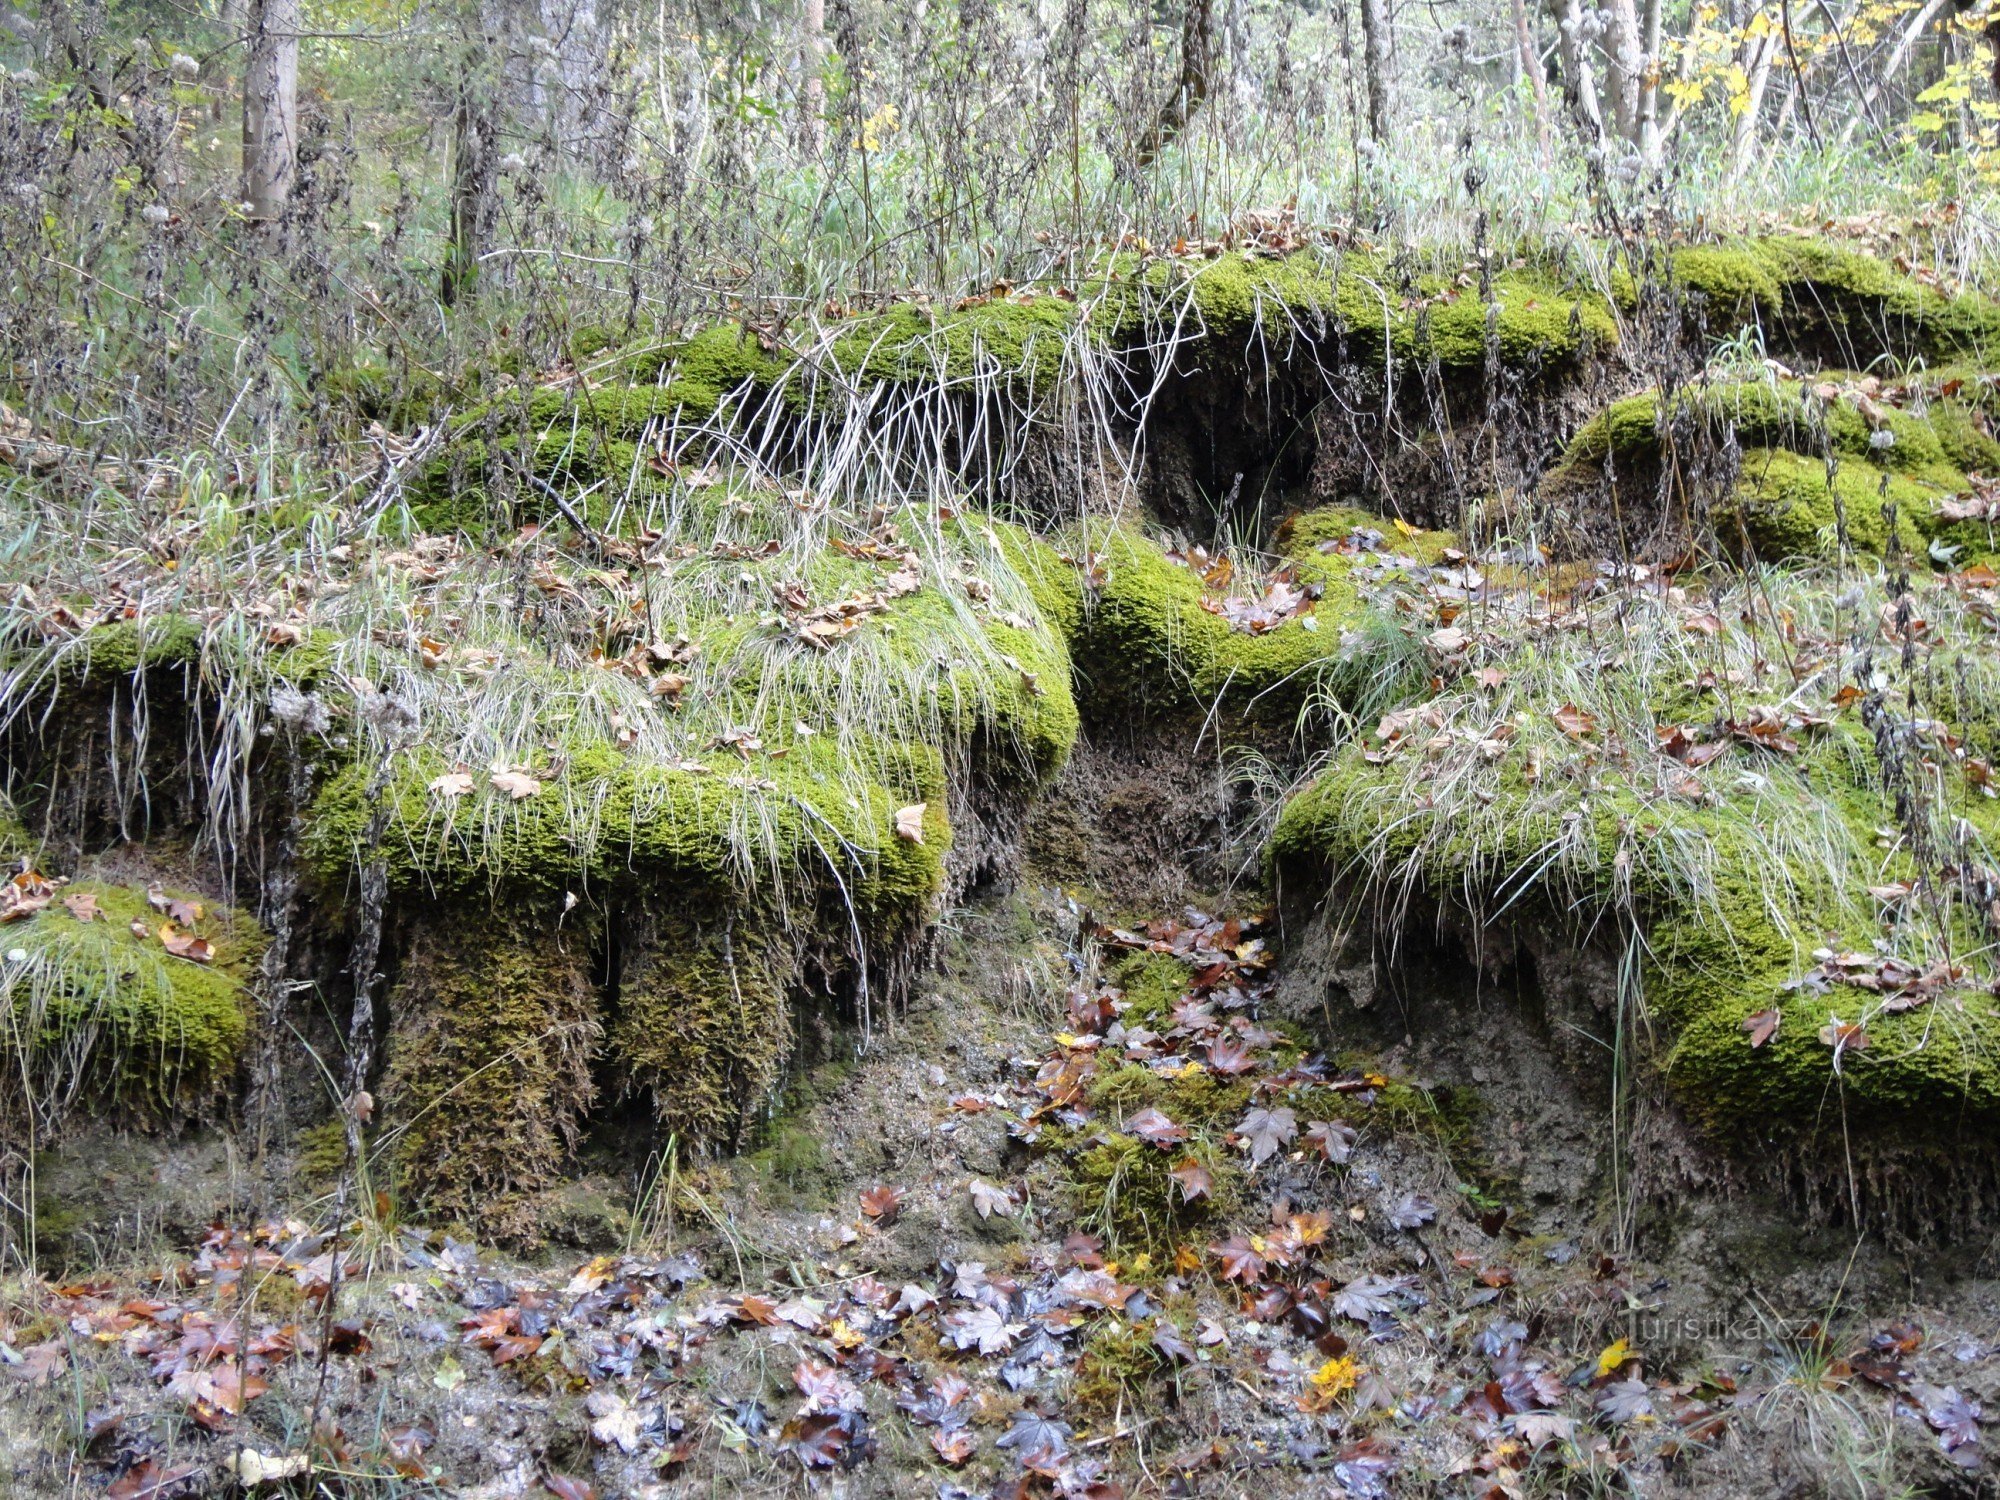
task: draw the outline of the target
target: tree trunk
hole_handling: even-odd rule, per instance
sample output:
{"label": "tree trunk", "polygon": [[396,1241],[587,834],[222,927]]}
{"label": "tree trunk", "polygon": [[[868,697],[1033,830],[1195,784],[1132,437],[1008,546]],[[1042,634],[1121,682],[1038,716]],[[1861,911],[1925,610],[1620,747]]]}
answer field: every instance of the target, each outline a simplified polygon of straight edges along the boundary
{"label": "tree trunk", "polygon": [[467,17],[472,34],[461,62],[453,111],[450,237],[441,274],[440,299],[447,308],[459,304],[474,288],[481,257],[489,245],[498,211],[496,180],[498,170],[499,106],[497,91],[501,67],[501,39],[496,33],[490,7],[482,3],[472,6]]}
{"label": "tree trunk", "polygon": [[1606,60],[1607,88],[1611,102],[1616,133],[1627,143],[1637,146],[1639,138],[1640,79],[1644,69],[1644,51],[1638,14],[1633,0],[1610,0],[1605,8],[1606,26],[1601,43]]}
{"label": "tree trunk", "polygon": [[804,0],[805,44],[803,62],[805,76],[802,97],[804,136],[802,144],[807,155],[816,158],[823,154],[825,143],[825,0]]}
{"label": "tree trunk", "polygon": [[1540,151],[1544,163],[1550,159],[1552,151],[1552,136],[1546,87],[1532,32],[1525,0],[1512,0],[1512,14],[1521,67],[1530,85]]}
{"label": "tree trunk", "polygon": [[1558,29],[1559,45],[1568,92],[1591,134],[1593,144],[1602,143],[1606,132],[1594,70],[1590,60],[1590,50],[1583,39],[1581,30],[1583,17],[1580,0],[1561,0]]}
{"label": "tree trunk", "polygon": [[1641,36],[1643,47],[1637,97],[1637,141],[1643,160],[1649,169],[1658,167],[1661,159],[1661,135],[1659,125],[1659,89],[1662,54],[1662,0],[1645,0],[1642,16]]}
{"label": "tree trunk", "polygon": [[249,48],[244,77],[243,161],[243,195],[250,217],[268,221],[282,216],[295,183],[298,134],[297,94],[300,0],[253,0],[249,16]]}
{"label": "tree trunk", "polygon": [[1214,53],[1213,0],[1187,0],[1184,16],[1180,71],[1173,96],[1163,104],[1138,145],[1137,165],[1148,166],[1181,132],[1209,93],[1212,81]]}
{"label": "tree trunk", "polygon": [[1370,136],[1379,143],[1386,142],[1392,122],[1394,106],[1394,38],[1388,0],[1360,0],[1359,8],[1364,40],[1364,65]]}
{"label": "tree trunk", "polygon": [[1748,94],[1745,106],[1735,119],[1732,147],[1731,181],[1740,178],[1754,158],[1758,125],[1772,67],[1780,40],[1774,28],[1752,39],[1745,69],[1748,81]]}

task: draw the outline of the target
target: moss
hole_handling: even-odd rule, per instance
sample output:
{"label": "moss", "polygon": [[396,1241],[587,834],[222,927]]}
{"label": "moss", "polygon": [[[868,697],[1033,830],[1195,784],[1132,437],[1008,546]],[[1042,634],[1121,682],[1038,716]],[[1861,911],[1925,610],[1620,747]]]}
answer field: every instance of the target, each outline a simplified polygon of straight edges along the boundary
{"label": "moss", "polygon": [[683,909],[636,913],[625,936],[617,1008],[608,1033],[608,1051],[627,1088],[647,1096],[662,1130],[698,1144],[739,1140],[747,1114],[772,1094],[792,1041],[787,989],[794,980],[798,961],[747,916],[730,909]]}
{"label": "moss", "polygon": [[1129,1024],[1159,1029],[1169,1016],[1175,1003],[1188,992],[1189,972],[1186,964],[1169,956],[1142,952],[1130,955],[1113,970],[1112,978],[1123,990],[1127,1008],[1121,1017]]}
{"label": "moss", "polygon": [[[1175,1248],[1213,1222],[1228,1218],[1240,1196],[1242,1173],[1234,1158],[1205,1138],[1194,1136],[1183,1146],[1169,1152],[1117,1131],[1099,1131],[1072,1151],[1064,1167],[1079,1219],[1088,1229],[1103,1236],[1115,1256],[1122,1259],[1145,1253],[1158,1265],[1171,1265]],[[1210,1197],[1189,1203],[1171,1172],[1176,1162],[1190,1157],[1208,1168],[1213,1184]]]}
{"label": "moss", "polygon": [[[1343,653],[1343,631],[1360,621],[1364,604],[1352,557],[1317,551],[1320,542],[1381,519],[1350,510],[1336,509],[1295,518],[1286,534],[1286,560],[1298,585],[1320,591],[1313,607],[1261,634],[1239,630],[1203,603],[1216,602],[1193,571],[1169,559],[1161,548],[1130,528],[1111,531],[1094,549],[1103,578],[1073,650],[1084,696],[1102,712],[1117,711],[1143,716],[1207,709],[1219,703],[1273,723],[1291,724]],[[1437,554],[1451,539],[1443,533],[1418,532],[1410,538],[1412,560]]]}
{"label": "moss", "polygon": [[1955,490],[1854,461],[1838,465],[1830,481],[1824,461],[1781,450],[1753,449],[1743,455],[1741,480],[1721,515],[1725,538],[1731,525],[1739,525],[1755,556],[1766,559],[1837,557],[1843,533],[1849,548],[1879,556],[1886,552],[1890,536],[1886,505],[1895,511],[1898,544],[1906,556],[1923,559],[1926,547],[1922,523],[1935,516],[1937,504]]}
{"label": "moss", "polygon": [[1259,334],[1266,340],[1301,333],[1317,341],[1340,336],[1356,358],[1437,364],[1446,370],[1477,370],[1487,361],[1489,341],[1509,368],[1558,368],[1617,342],[1616,324],[1603,297],[1569,288],[1551,267],[1507,268],[1492,276],[1490,301],[1483,300],[1476,285],[1458,276],[1408,271],[1373,253],[1306,250],[1280,259],[1228,253],[1199,264],[1162,260],[1116,268],[1122,279],[1103,283],[1092,317],[1113,344],[1140,337],[1148,322],[1183,323],[1181,303],[1191,304],[1201,333],[1230,349]]}
{"label": "moss", "polygon": [[428,910],[416,923],[388,1005],[392,1020],[385,1061],[385,1126],[402,1188],[428,1212],[472,1223],[488,1233],[518,1239],[534,1220],[533,1197],[559,1180],[595,1091],[590,1067],[600,1025],[589,969],[591,925],[576,912],[557,930],[529,917],[464,906]]}
{"label": "moss", "polygon": [[1148,1107],[1158,1108],[1177,1123],[1199,1129],[1233,1127],[1251,1103],[1254,1089],[1245,1081],[1228,1079],[1201,1067],[1188,1067],[1166,1075],[1139,1064],[1121,1064],[1099,1072],[1086,1093],[1093,1108],[1111,1113],[1119,1119]]}
{"label": "moss", "polygon": [[1168,1367],[1148,1329],[1113,1318],[1099,1322],[1084,1341],[1071,1382],[1069,1399],[1079,1409],[1102,1415],[1113,1414],[1122,1408],[1144,1409],[1152,1404],[1144,1393],[1153,1380]]}
{"label": "moss", "polygon": [[[101,916],[81,922],[58,900],[29,920],[9,926],[5,946],[26,956],[8,964],[17,1035],[26,1041],[26,1057],[10,1038],[9,1073],[34,1077],[38,1090],[69,1090],[96,1111],[151,1123],[198,1117],[214,1109],[231,1085],[249,1029],[249,990],[268,939],[252,918],[231,908],[203,909],[202,920],[173,929],[200,936],[214,946],[212,963],[170,955],[159,934],[171,919],[156,908],[143,888],[80,880],[60,893],[67,899],[91,898]],[[161,891],[161,902],[197,902],[188,892]]]}
{"label": "moss", "polygon": [[1838,343],[1847,362],[1861,368],[1880,355],[1945,354],[1979,351],[2000,336],[2000,305],[1977,293],[1951,294],[1903,273],[1874,257],[1828,241],[1807,237],[1779,236],[1679,248],[1671,255],[1672,274],[1681,285],[1697,293],[1725,320],[1762,323],[1777,342],[1788,344]]}

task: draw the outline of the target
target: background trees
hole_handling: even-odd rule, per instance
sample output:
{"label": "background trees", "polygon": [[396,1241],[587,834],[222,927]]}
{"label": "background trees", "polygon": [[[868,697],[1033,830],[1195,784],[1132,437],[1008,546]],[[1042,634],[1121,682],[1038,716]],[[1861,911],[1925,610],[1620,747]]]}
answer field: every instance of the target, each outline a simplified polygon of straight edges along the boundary
{"label": "background trees", "polygon": [[[1492,237],[1665,220],[1722,225],[1772,211],[1800,217],[1901,209],[1951,229],[1946,253],[1962,270],[1984,252],[2000,155],[1987,8],[1951,0],[1033,0],[780,0],[221,0],[205,19],[157,0],[46,0],[0,27],[0,233],[15,280],[0,325],[15,402],[44,400],[51,370],[105,369],[123,340],[149,340],[164,389],[199,365],[214,376],[185,400],[106,382],[55,406],[104,443],[151,443],[266,419],[310,424],[339,403],[340,371],[379,367],[414,400],[443,403],[473,365],[564,358],[578,333],[762,307],[777,315],[915,289],[947,301],[1006,282],[1064,287],[1111,249],[1219,236],[1250,212],[1358,227],[1378,240],[1439,246]],[[246,219],[283,230],[252,238]]]}

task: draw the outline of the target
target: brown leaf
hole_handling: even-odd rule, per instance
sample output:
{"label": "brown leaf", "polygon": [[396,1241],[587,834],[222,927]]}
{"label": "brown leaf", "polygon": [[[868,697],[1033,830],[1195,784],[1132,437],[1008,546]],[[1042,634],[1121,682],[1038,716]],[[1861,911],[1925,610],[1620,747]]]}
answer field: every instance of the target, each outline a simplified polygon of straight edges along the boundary
{"label": "brown leaf", "polygon": [[201,963],[211,963],[215,956],[213,947],[207,940],[191,934],[180,933],[170,924],[163,924],[157,933],[163,946],[170,955]]}
{"label": "brown leaf", "polygon": [[1210,1198],[1213,1188],[1212,1176],[1208,1168],[1190,1156],[1175,1164],[1170,1170],[1170,1174],[1178,1184],[1184,1200],[1190,1203]]}
{"label": "brown leaf", "polygon": [[1580,740],[1595,732],[1597,724],[1593,716],[1572,703],[1566,703],[1551,714],[1552,721],[1569,738]]}
{"label": "brown leaf", "polygon": [[1187,1130],[1156,1108],[1148,1106],[1126,1119],[1125,1126],[1127,1132],[1150,1144],[1164,1148],[1186,1140]]}
{"label": "brown leaf", "polygon": [[542,789],[542,783],[535,777],[521,770],[501,769],[491,773],[490,783],[495,789],[504,793],[512,800],[518,801],[537,796]]}
{"label": "brown leaf", "polygon": [[860,1206],[864,1215],[885,1227],[893,1223],[899,1215],[904,1196],[903,1189],[885,1185],[877,1185],[860,1192]]}
{"label": "brown leaf", "polygon": [[924,819],[928,804],[921,802],[899,808],[895,815],[895,835],[902,840],[920,845],[924,843]]}
{"label": "brown leaf", "polygon": [[62,903],[77,921],[89,922],[101,919],[103,914],[93,893],[85,891],[70,892],[62,898]]}
{"label": "brown leaf", "polygon": [[950,1430],[936,1429],[930,1433],[930,1442],[941,1460],[952,1468],[961,1467],[970,1460],[976,1450],[976,1444],[970,1432],[964,1426]]}
{"label": "brown leaf", "polygon": [[1781,1012],[1774,1008],[1759,1011],[1746,1018],[1741,1024],[1743,1030],[1749,1034],[1753,1049],[1762,1048],[1778,1031],[1781,1019]]}

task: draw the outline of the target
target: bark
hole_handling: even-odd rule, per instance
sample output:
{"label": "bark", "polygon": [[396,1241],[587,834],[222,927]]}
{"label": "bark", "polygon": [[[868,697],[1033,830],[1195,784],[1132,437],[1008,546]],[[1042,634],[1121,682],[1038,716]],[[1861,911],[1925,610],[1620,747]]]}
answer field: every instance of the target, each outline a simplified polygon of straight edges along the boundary
{"label": "bark", "polygon": [[1360,0],[1359,7],[1364,39],[1364,64],[1370,136],[1380,144],[1387,141],[1394,113],[1394,77],[1395,55],[1392,21],[1388,0]]}
{"label": "bark", "polygon": [[1185,128],[1208,94],[1212,84],[1215,46],[1213,0],[1186,0],[1179,74],[1173,95],[1163,104],[1138,145],[1137,162],[1142,167],[1149,165]]}
{"label": "bark", "polygon": [[1561,0],[1558,31],[1560,51],[1568,93],[1596,142],[1602,142],[1606,133],[1600,97],[1589,49],[1582,39],[1582,0]]}
{"label": "bark", "polygon": [[1745,67],[1748,83],[1748,98],[1745,108],[1736,116],[1732,145],[1731,179],[1740,178],[1750,165],[1755,155],[1757,133],[1763,102],[1780,39],[1775,29],[1752,39]]}
{"label": "bark", "polygon": [[1902,67],[1910,50],[1947,6],[1950,0],[1930,0],[1912,16],[1895,42],[1887,58],[1862,96],[1860,109],[1843,126],[1837,142],[1844,146],[1849,142],[1864,117],[1870,113],[1884,86]]}
{"label": "bark", "polygon": [[1606,27],[1601,40],[1606,62],[1606,89],[1611,101],[1616,132],[1624,141],[1636,145],[1639,140],[1639,102],[1644,50],[1638,13],[1633,0],[1611,0],[1605,8]]}
{"label": "bark", "polygon": [[1662,53],[1662,0],[1645,0],[1641,32],[1643,47],[1637,99],[1637,144],[1648,168],[1658,167],[1661,157],[1661,134],[1659,124],[1659,82]]}
{"label": "bark", "polygon": [[298,131],[297,95],[299,34],[301,23],[299,0],[252,0],[248,21],[249,47],[244,79],[243,154],[243,198],[252,219],[269,220],[281,217],[293,191],[296,174]]}
{"label": "bark", "polygon": [[805,74],[803,91],[804,131],[804,151],[815,158],[823,154],[825,142],[825,0],[805,0],[804,9],[805,51],[803,65]]}
{"label": "bark", "polygon": [[490,243],[497,216],[500,42],[487,5],[473,7],[473,36],[461,62],[453,112],[450,240],[446,250],[440,285],[440,299],[446,307],[457,305],[473,290],[481,257]]}
{"label": "bark", "polygon": [[1552,152],[1552,134],[1546,86],[1534,41],[1525,0],[1512,0],[1512,14],[1521,68],[1531,87],[1534,112],[1541,155],[1545,162],[1550,159]]}

